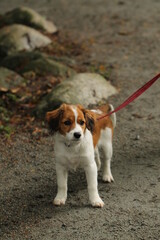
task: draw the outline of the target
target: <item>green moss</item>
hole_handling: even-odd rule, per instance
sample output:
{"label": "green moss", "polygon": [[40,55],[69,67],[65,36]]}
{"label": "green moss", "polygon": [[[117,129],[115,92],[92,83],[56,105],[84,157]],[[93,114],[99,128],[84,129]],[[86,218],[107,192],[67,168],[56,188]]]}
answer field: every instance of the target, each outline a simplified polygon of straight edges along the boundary
{"label": "green moss", "polygon": [[[1,18],[0,27],[5,25],[9,25],[17,23],[18,24],[22,24],[31,27],[41,30],[45,30],[42,23],[41,22],[42,20],[40,18],[41,16],[32,10],[28,8],[22,7],[21,8],[17,8],[11,11],[6,14]],[[38,21],[34,20],[37,18],[38,18]]]}
{"label": "green moss", "polygon": [[2,125],[0,127],[0,133],[4,133],[7,137],[9,137],[13,131],[13,130],[10,126],[6,126]]}
{"label": "green moss", "polygon": [[6,108],[1,106],[0,109],[0,118],[3,122],[8,123],[10,119],[10,113]]}
{"label": "green moss", "polygon": [[8,25],[16,23],[21,23],[19,24],[23,23],[24,25],[28,25],[32,19],[32,18],[31,14],[26,11],[22,11],[21,9],[17,8],[7,13],[1,20],[1,22],[0,26],[6,24],[4,25]]}
{"label": "green moss", "polygon": [[7,114],[7,109],[1,106],[0,107],[0,114],[3,113],[3,114]]}
{"label": "green moss", "polygon": [[59,62],[52,59],[53,58],[37,51],[33,51],[35,52],[29,52],[19,53],[12,56],[7,57],[2,61],[2,65],[5,67],[9,67],[18,72],[22,74],[23,73],[31,71],[36,73],[37,74],[42,76],[48,74],[53,74],[53,76],[60,76],[62,77],[71,76],[76,73],[75,72],[74,70]]}
{"label": "green moss", "polygon": [[15,95],[11,93],[7,93],[6,95],[10,101],[15,102],[19,101],[18,100],[18,97]]}

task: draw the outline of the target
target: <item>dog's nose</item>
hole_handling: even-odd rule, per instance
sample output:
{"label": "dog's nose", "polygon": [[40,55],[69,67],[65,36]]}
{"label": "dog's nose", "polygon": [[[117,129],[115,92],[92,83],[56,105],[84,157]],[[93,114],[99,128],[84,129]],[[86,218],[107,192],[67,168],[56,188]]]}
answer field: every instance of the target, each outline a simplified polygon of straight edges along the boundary
{"label": "dog's nose", "polygon": [[81,137],[81,133],[79,132],[75,132],[74,135],[75,138],[78,139]]}

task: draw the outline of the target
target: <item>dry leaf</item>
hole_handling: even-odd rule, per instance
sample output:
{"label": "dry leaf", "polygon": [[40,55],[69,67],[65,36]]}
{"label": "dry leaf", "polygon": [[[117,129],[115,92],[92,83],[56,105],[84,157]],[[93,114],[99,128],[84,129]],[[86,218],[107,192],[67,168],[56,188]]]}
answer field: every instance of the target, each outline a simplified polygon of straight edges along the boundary
{"label": "dry leaf", "polygon": [[0,92],[8,92],[8,89],[3,87],[0,87]]}

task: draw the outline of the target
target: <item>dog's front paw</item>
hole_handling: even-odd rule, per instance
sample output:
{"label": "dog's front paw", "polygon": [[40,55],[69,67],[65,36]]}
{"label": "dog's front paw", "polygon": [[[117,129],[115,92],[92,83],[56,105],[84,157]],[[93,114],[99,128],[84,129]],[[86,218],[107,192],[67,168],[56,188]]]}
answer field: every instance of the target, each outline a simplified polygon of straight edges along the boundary
{"label": "dog's front paw", "polygon": [[57,206],[64,205],[65,205],[65,203],[66,199],[62,198],[62,199],[56,197],[53,202],[53,204]]}
{"label": "dog's front paw", "polygon": [[103,174],[103,177],[102,178],[104,182],[108,182],[109,183],[114,182],[114,179],[111,173],[109,174]]}
{"label": "dog's front paw", "polygon": [[98,198],[93,201],[91,201],[92,206],[95,207],[102,208],[104,205],[104,203],[100,197]]}

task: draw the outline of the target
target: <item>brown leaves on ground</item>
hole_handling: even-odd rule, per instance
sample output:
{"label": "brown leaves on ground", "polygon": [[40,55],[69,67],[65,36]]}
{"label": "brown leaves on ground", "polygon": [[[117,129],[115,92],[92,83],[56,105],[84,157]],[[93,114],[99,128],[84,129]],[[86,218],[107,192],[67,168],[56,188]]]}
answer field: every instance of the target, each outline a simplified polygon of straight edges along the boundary
{"label": "brown leaves on ground", "polygon": [[78,42],[77,40],[73,40],[70,36],[69,34],[64,34],[58,33],[56,34],[47,34],[48,37],[52,40],[52,44],[51,44],[46,47],[42,48],[42,52],[44,52],[50,55],[59,57],[63,56],[72,57],[81,55],[84,51],[87,52],[89,52],[89,48],[87,42],[83,43]]}
{"label": "brown leaves on ground", "polygon": [[34,74],[34,77],[28,77],[29,80],[26,80],[26,85],[11,90],[5,89],[0,89],[0,99],[1,103],[0,112],[0,133],[3,133],[8,135],[9,136],[14,132],[23,130],[23,131],[27,130],[34,131],[35,125],[37,124],[41,125],[41,121],[39,121],[34,117],[32,113],[35,107],[38,102],[42,97],[43,96],[51,91],[54,86],[58,84],[61,80],[60,78],[56,78],[52,76],[48,76],[44,77],[36,76]]}

